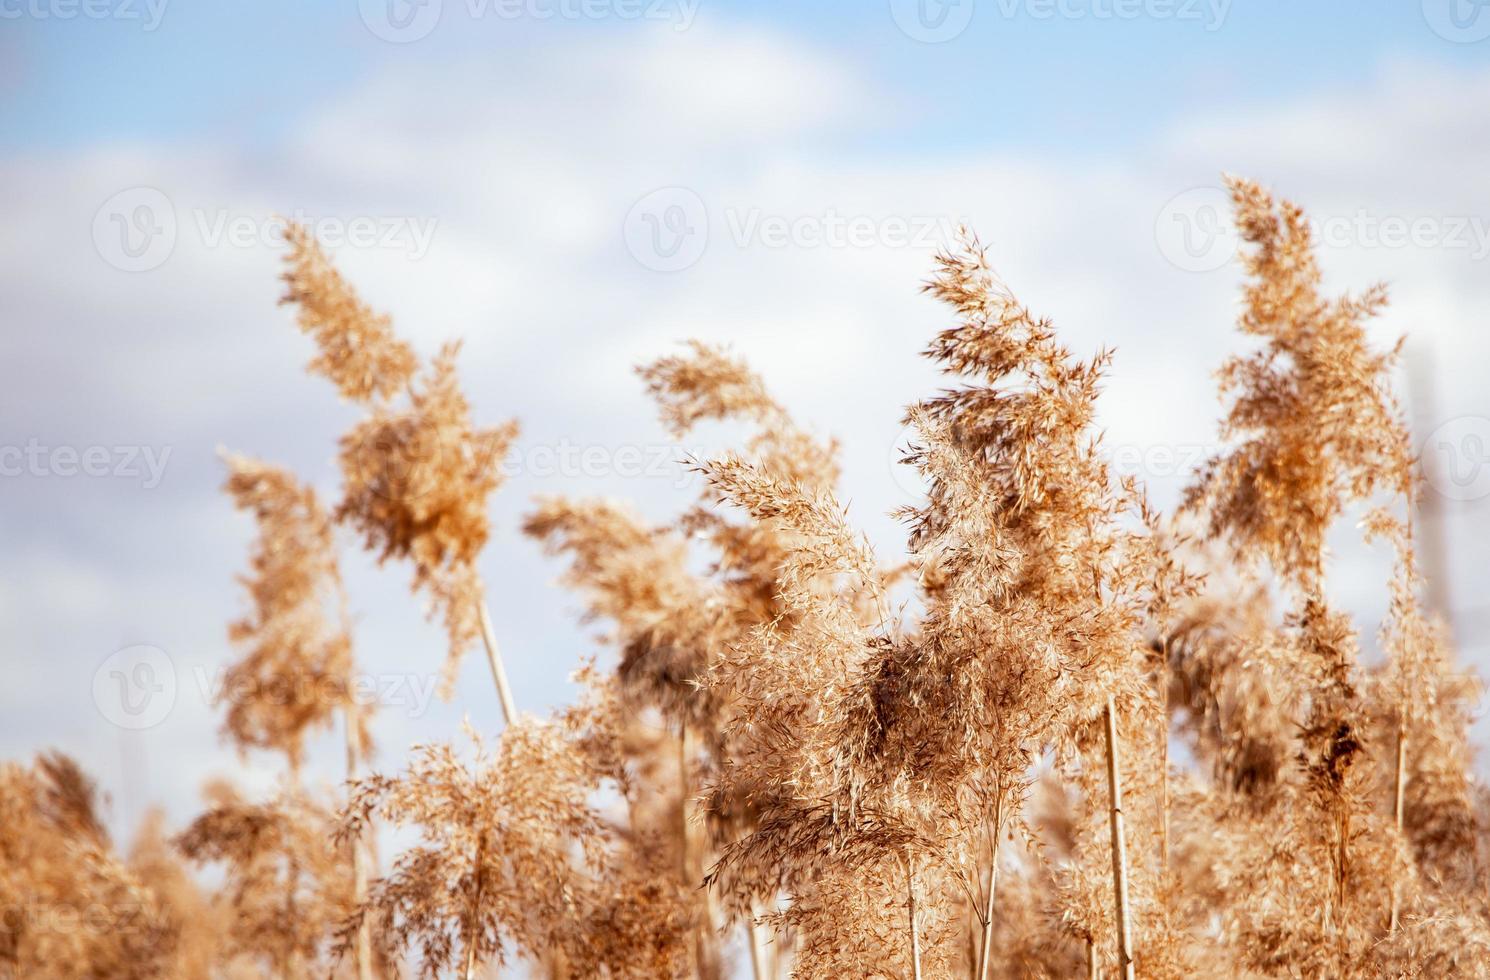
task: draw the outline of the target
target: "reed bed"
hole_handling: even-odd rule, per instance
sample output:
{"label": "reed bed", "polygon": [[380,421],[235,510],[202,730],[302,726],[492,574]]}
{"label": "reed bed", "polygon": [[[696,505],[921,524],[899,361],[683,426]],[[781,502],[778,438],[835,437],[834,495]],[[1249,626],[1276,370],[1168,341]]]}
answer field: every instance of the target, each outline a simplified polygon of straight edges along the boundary
{"label": "reed bed", "polygon": [[[516,610],[488,600],[477,566],[489,538],[488,510],[516,424],[477,425],[461,386],[456,343],[426,362],[362,301],[303,230],[290,233],[284,298],[317,351],[309,366],[363,413],[340,443],[340,498],[328,504],[286,468],[228,454],[226,492],[256,523],[228,678],[238,691],[317,691],[317,698],[239,697],[224,707],[222,735],[236,747],[281,753],[286,775],[277,796],[251,800],[226,782],[206,788],[204,812],[172,833],[154,817],[122,848],[102,828],[94,783],[70,760],[50,753],[0,769],[1,975],[20,977],[480,977],[504,970],[555,978],[1329,977],[1490,977],[1490,897],[1480,873],[1490,830],[1490,798],[1474,778],[1468,727],[1480,693],[1425,603],[1412,521],[1423,489],[1392,381],[1397,349],[1373,349],[1365,326],[1386,304],[1385,290],[1326,296],[1304,213],[1249,181],[1230,180],[1247,277],[1237,326],[1251,347],[1220,365],[1222,451],[1205,463],[1173,512],[1155,509],[1139,482],[1114,475],[1094,420],[1112,352],[1075,353],[996,276],[972,234],[938,256],[925,290],[946,309],[947,325],[926,347],[946,386],[905,410],[925,498],[902,511],[908,546],[887,561],[850,522],[834,444],[813,434],[729,351],[694,342],[637,370],[672,435],[724,420],[744,441],[710,458],[686,460],[703,490],[666,523],[647,523],[622,501],[557,497],[535,500],[521,530],[553,558],[609,648],[598,664],[579,665],[580,702],[545,716],[521,711],[495,638]],[[357,663],[338,553],[344,538],[411,572],[411,588],[446,630],[447,690],[462,655],[481,646],[503,711],[374,772],[368,714],[349,693]],[[1396,560],[1374,657],[1362,659],[1360,627],[1328,598],[1326,535],[1349,516]],[[303,787],[299,773],[308,733],[335,726],[345,735],[346,785],[336,794]],[[402,850],[378,854],[378,828],[397,828]]]}

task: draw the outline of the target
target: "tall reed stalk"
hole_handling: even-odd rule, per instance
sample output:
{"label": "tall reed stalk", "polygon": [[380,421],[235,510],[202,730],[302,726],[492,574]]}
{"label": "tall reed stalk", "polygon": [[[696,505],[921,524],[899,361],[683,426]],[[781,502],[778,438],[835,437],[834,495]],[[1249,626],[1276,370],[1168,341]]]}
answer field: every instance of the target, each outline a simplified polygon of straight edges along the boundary
{"label": "tall reed stalk", "polygon": [[1160,639],[1160,669],[1157,683],[1160,702],[1159,708],[1160,738],[1159,742],[1160,762],[1161,815],[1160,840],[1160,873],[1167,880],[1170,864],[1170,786],[1169,782],[1170,688],[1169,640],[1167,634]]}
{"label": "tall reed stalk", "polygon": [[504,721],[510,727],[516,716],[516,710],[499,648],[496,641],[487,604],[485,598],[478,598],[478,610],[481,636],[503,713]]}
{"label": "tall reed stalk", "polygon": [[485,879],[484,861],[485,857],[485,840],[484,835],[478,844],[474,869],[476,880],[475,892],[471,902],[465,930],[465,938],[464,963],[462,973],[463,980],[474,980],[477,958],[478,934]]}
{"label": "tall reed stalk", "polygon": [[755,911],[752,905],[751,915],[746,921],[747,937],[753,980],[769,980],[774,974],[767,961],[767,953],[761,946],[759,927],[755,920]]}
{"label": "tall reed stalk", "polygon": [[[350,783],[357,778],[357,764],[360,753],[360,742],[356,710],[350,699],[342,711],[345,736],[347,778]],[[367,916],[362,915],[359,922],[354,947],[354,961],[358,980],[373,980],[372,968],[370,923]],[[365,852],[360,837],[354,837],[349,841],[352,851],[353,883],[353,899],[359,909],[366,900],[368,877]]]}
{"label": "tall reed stalk", "polygon": [[990,830],[990,859],[985,884],[983,907],[979,915],[982,927],[982,942],[978,952],[975,980],[987,980],[994,929],[993,913],[995,898],[1000,847],[1002,838],[1003,804],[1002,779],[997,779],[994,814]]}
{"label": "tall reed stalk", "polygon": [[908,900],[908,912],[912,963],[914,980],[922,980],[921,944],[917,914],[917,900],[915,886],[913,857],[906,855],[906,881]]}
{"label": "tall reed stalk", "polygon": [[1128,873],[1125,838],[1116,711],[1113,698],[1109,695],[1105,709],[1106,735],[1106,757],[1110,804],[1110,819],[1116,928],[1118,935],[1118,963],[1124,980],[1134,980],[1134,968],[1129,917]]}
{"label": "tall reed stalk", "polygon": [[[1396,734],[1397,740],[1395,759],[1394,792],[1394,825],[1398,835],[1402,836],[1404,825],[1407,746],[1407,738],[1405,726],[1399,724]],[[1388,933],[1395,932],[1399,924],[1400,898],[1398,883],[1394,880],[1391,888]]]}

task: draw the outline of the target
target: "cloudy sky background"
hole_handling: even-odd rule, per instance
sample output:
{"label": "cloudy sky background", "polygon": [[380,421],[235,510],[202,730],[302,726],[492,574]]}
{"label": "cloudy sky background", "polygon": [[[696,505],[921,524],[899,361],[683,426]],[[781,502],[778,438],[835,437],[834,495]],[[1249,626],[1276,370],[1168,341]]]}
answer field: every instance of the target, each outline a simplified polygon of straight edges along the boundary
{"label": "cloudy sky background", "polygon": [[[524,429],[481,566],[519,705],[537,712],[572,696],[567,673],[597,646],[549,562],[514,529],[536,493],[609,494],[663,521],[697,492],[673,459],[712,448],[709,435],[679,448],[666,439],[630,368],[692,336],[732,344],[805,423],[843,441],[850,511],[889,559],[904,539],[887,512],[916,491],[893,465],[901,407],[939,384],[917,353],[947,317],[918,291],[934,249],[958,221],[975,228],[1020,299],[1053,319],[1072,349],[1118,348],[1102,411],[1109,444],[1166,504],[1213,441],[1218,407],[1210,374],[1233,349],[1238,274],[1216,222],[1221,171],[1251,175],[1304,204],[1321,222],[1329,288],[1356,290],[1387,279],[1395,302],[1373,329],[1383,345],[1408,332],[1415,427],[1432,460],[1455,626],[1467,659],[1490,668],[1487,574],[1490,482],[1486,318],[1490,287],[1490,9],[1474,3],[1236,4],[1154,0],[782,3],[657,0],[380,0],[212,5],[172,0],[0,0],[1,363],[0,460],[0,634],[10,669],[0,691],[0,756],[20,759],[51,746],[77,755],[111,795],[110,823],[123,833],[151,803],[186,819],[205,777],[221,772],[268,791],[282,767],[271,755],[240,760],[218,740],[211,680],[231,658],[223,624],[243,610],[236,585],[252,529],[220,492],[219,445],[287,464],[335,498],[334,440],[356,415],[302,368],[313,352],[278,299],[274,213],[300,215],[330,239],[338,265],[423,353],[463,337],[463,375],[480,420],[520,419]],[[357,618],[357,658],[389,700],[375,719],[381,766],[396,766],[411,742],[451,736],[463,716],[495,732],[498,708],[480,653],[469,656],[453,703],[427,702],[443,656],[442,635],[407,597],[405,568],[373,569],[348,538],[344,559]],[[1387,557],[1355,546],[1348,527],[1339,536],[1334,588],[1372,641],[1383,600]],[[140,645],[162,652],[176,683],[139,729],[118,703],[117,652]],[[312,778],[340,779],[336,734],[317,739]],[[15,471],[17,448],[44,461]]]}

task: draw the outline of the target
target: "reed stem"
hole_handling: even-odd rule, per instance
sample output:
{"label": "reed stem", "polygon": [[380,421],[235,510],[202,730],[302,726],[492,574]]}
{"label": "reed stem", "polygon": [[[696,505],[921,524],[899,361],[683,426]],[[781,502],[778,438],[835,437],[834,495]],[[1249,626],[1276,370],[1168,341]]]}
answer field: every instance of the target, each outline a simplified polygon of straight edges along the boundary
{"label": "reed stem", "polygon": [[754,907],[752,902],[752,914],[747,920],[746,924],[753,980],[769,980],[765,951],[761,949],[759,933],[759,928],[755,920]]}
{"label": "reed stem", "polygon": [[[361,835],[351,839],[353,875],[353,900],[362,914],[358,927],[354,951],[357,980],[372,980],[372,969],[370,924],[363,908],[366,898],[368,875]],[[343,709],[343,717],[345,733],[347,778],[349,782],[355,780],[360,752],[360,739],[358,729],[358,716],[355,706],[349,702]]]}
{"label": "reed stem", "polygon": [[917,906],[914,879],[913,859],[908,854],[906,860],[907,877],[908,907],[911,947],[911,954],[914,980],[922,980],[920,938],[917,917]]}
{"label": "reed stem", "polygon": [[1116,923],[1118,934],[1118,965],[1124,980],[1134,980],[1134,969],[1130,930],[1126,848],[1125,844],[1117,721],[1114,700],[1110,695],[1105,706],[1107,764],[1110,804],[1110,822]]}
{"label": "reed stem", "polygon": [[1170,719],[1169,714],[1169,689],[1170,683],[1169,668],[1168,635],[1161,638],[1161,663],[1158,683],[1160,699],[1161,724],[1160,739],[1161,795],[1161,873],[1167,879],[1170,863],[1170,809],[1169,754]]}
{"label": "reed stem", "polygon": [[1002,835],[1003,795],[1001,780],[996,785],[996,796],[990,845],[991,855],[987,874],[983,908],[980,917],[982,925],[982,943],[979,949],[975,980],[986,980],[991,956],[991,947],[994,932],[993,913],[996,889],[999,853]]}
{"label": "reed stem", "polygon": [[[1399,839],[1404,829],[1407,738],[1405,727],[1399,724],[1397,735],[1396,764],[1394,786],[1394,822]],[[1388,932],[1394,932],[1399,925],[1400,905],[1400,897],[1397,883],[1394,879],[1391,892]]]}
{"label": "reed stem", "polygon": [[482,598],[478,602],[480,630],[488,660],[503,712],[505,723],[510,726],[516,717],[516,710],[500,653],[495,637],[486,600]]}
{"label": "reed stem", "polygon": [[485,876],[484,871],[485,849],[485,836],[483,835],[477,847],[474,873],[476,877],[475,890],[469,913],[469,920],[466,927],[463,975],[463,980],[474,980],[477,945],[480,926],[481,906],[484,895]]}

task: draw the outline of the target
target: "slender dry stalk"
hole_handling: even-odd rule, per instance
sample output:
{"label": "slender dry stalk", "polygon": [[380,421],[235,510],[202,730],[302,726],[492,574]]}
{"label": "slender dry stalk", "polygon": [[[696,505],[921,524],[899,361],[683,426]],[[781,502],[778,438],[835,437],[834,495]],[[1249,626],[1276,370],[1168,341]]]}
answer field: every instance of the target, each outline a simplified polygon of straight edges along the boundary
{"label": "slender dry stalk", "polygon": [[1119,968],[1126,980],[1134,980],[1134,965],[1129,914],[1128,874],[1119,755],[1119,742],[1117,714],[1113,699],[1109,697],[1105,709],[1106,754],[1110,817],[1114,896]]}
{"label": "slender dry stalk", "polygon": [[1161,828],[1160,861],[1161,872],[1167,877],[1170,869],[1170,813],[1171,809],[1169,759],[1170,691],[1169,638],[1167,633],[1160,638],[1160,673],[1157,686],[1160,696],[1160,715],[1163,727],[1160,744],[1161,812]]}
{"label": "slender dry stalk", "polygon": [[910,953],[914,980],[922,980],[921,946],[920,931],[917,913],[917,900],[914,863],[912,858],[907,854],[905,863],[906,875],[907,904],[909,924]]}
{"label": "slender dry stalk", "polygon": [[[1404,825],[1407,748],[1407,735],[1404,727],[1399,725],[1396,735],[1396,752],[1394,772],[1393,813],[1394,827],[1399,835],[1403,833]],[[1395,932],[1399,923],[1400,898],[1398,886],[1395,882],[1392,887],[1388,926],[1388,932]]]}
{"label": "slender dry stalk", "polygon": [[1394,935],[1400,926],[1403,894],[1413,890],[1413,866],[1443,883],[1445,892],[1462,894],[1477,877],[1479,861],[1474,857],[1471,793],[1463,777],[1469,705],[1477,698],[1477,684],[1453,665],[1445,627],[1428,616],[1421,599],[1422,583],[1417,571],[1410,502],[1406,521],[1379,510],[1366,519],[1370,534],[1387,538],[1397,554],[1389,613],[1380,630],[1380,642],[1389,658],[1372,690],[1380,726],[1394,741],[1395,755],[1389,786],[1395,835],[1413,852],[1410,865],[1393,867],[1387,932]]}
{"label": "slender dry stalk", "polygon": [[483,837],[478,844],[475,859],[476,870],[475,874],[476,882],[469,904],[464,912],[462,923],[462,943],[464,951],[464,962],[462,973],[464,980],[474,980],[479,948],[479,924],[485,889],[486,841]]}
{"label": "slender dry stalk", "polygon": [[754,907],[746,921],[747,937],[752,977],[756,980],[770,980],[774,975],[774,971],[770,967],[766,951],[761,948],[761,942]]}
{"label": "slender dry stalk", "polygon": [[[355,781],[358,776],[358,760],[363,753],[360,734],[361,728],[355,705],[350,703],[343,708],[343,724],[345,740],[345,757],[348,782]],[[359,980],[372,980],[373,970],[371,939],[371,923],[365,919],[359,923],[353,948],[354,966]],[[352,840],[350,844],[353,866],[353,880],[352,901],[359,907],[365,902],[368,882],[367,855],[362,840]]]}
{"label": "slender dry stalk", "polygon": [[1003,787],[996,780],[994,794],[994,813],[989,833],[989,844],[990,856],[984,890],[984,898],[981,909],[977,916],[981,922],[982,933],[974,975],[975,980],[986,980],[994,938],[994,912],[1000,848],[1003,831]]}
{"label": "slender dry stalk", "polygon": [[[694,834],[690,817],[694,795],[692,787],[691,769],[694,753],[689,726],[685,722],[680,724],[677,742],[677,757],[679,792],[678,817],[678,833],[681,844],[680,850],[679,885],[685,891],[693,889],[699,877],[695,861],[695,849]],[[695,932],[694,947],[694,966],[696,975],[701,976],[712,971],[715,960],[713,918],[710,897],[706,891],[700,922]]]}
{"label": "slender dry stalk", "polygon": [[679,821],[678,833],[682,846],[680,850],[680,881],[686,887],[693,878],[692,850],[688,803],[692,794],[690,775],[690,750],[687,724],[680,726],[677,741],[678,754],[677,759],[679,791],[678,817]]}
{"label": "slender dry stalk", "polygon": [[516,717],[516,710],[507,676],[494,633],[485,597],[478,599],[478,609],[480,633],[502,710],[504,723],[510,726]]}

